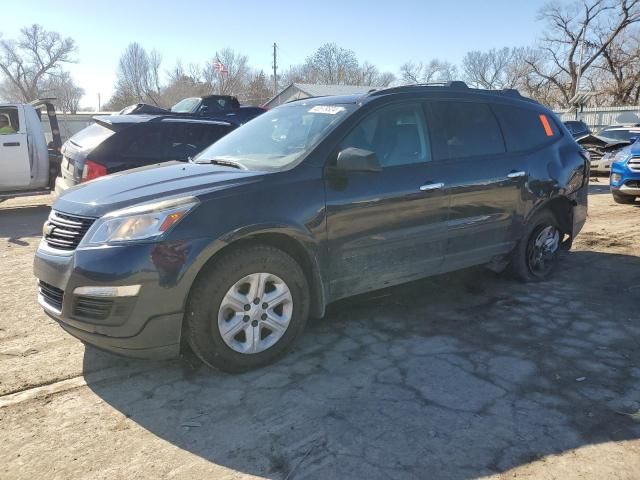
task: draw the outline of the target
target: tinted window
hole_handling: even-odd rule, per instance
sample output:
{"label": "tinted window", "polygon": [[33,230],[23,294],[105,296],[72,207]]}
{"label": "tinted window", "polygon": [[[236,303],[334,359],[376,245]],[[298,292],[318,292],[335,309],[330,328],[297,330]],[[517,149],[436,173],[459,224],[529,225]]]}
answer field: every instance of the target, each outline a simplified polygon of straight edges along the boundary
{"label": "tinted window", "polygon": [[382,167],[387,167],[425,162],[430,160],[430,146],[421,107],[417,105],[396,105],[382,108],[371,114],[361,121],[340,145],[340,150],[350,147],[354,147],[374,151]]}
{"label": "tinted window", "polygon": [[430,119],[430,126],[433,133],[433,148],[436,159],[460,158],[505,153],[504,141],[497,120],[488,105],[483,103],[459,102],[434,102],[429,105]]}
{"label": "tinted window", "polygon": [[131,136],[132,140],[122,151],[122,157],[133,159],[146,160],[150,162],[166,160],[165,142],[168,132],[158,126],[154,128],[133,128],[128,132]]}
{"label": "tinted window", "polygon": [[558,130],[556,124],[550,116],[531,109],[505,105],[493,105],[494,110],[500,121],[504,133],[508,151],[522,151],[541,146],[548,143],[558,136]]}
{"label": "tinted window", "polygon": [[166,159],[186,161],[219,139],[231,130],[231,128],[223,125],[212,125],[193,123],[169,123],[164,127],[169,129],[168,136],[168,150],[166,155]]}

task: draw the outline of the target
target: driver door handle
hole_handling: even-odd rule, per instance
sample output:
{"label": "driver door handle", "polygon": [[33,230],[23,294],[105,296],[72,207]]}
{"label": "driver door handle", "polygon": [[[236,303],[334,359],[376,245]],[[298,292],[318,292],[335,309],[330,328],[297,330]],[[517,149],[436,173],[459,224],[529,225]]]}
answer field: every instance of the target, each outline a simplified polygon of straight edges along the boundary
{"label": "driver door handle", "polygon": [[419,187],[420,191],[427,191],[438,190],[443,188],[445,184],[441,182],[437,182],[439,183],[426,183]]}
{"label": "driver door handle", "polygon": [[2,144],[4,145],[2,146],[9,147],[18,147],[20,146],[20,142],[6,142]]}
{"label": "driver door handle", "polygon": [[512,171],[506,176],[509,178],[517,178],[526,176],[526,172],[524,171]]}

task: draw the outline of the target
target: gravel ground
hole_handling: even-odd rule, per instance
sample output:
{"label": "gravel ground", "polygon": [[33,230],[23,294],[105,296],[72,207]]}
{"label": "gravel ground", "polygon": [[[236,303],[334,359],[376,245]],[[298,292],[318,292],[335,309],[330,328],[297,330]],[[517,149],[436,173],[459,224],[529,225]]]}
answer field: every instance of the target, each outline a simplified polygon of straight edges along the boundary
{"label": "gravel ground", "polygon": [[241,375],[226,375],[201,367],[191,358],[168,362],[128,360],[87,347],[65,333],[37,307],[31,264],[51,199],[42,196],[0,203],[0,430],[0,479],[47,479],[268,478],[278,479],[379,478],[417,479],[516,478],[571,479],[640,478],[640,205],[615,205],[603,180],[591,185],[589,221],[552,280],[541,284],[523,285],[481,269],[471,269],[356,298],[332,306],[326,318],[312,324],[296,350],[272,367]]}

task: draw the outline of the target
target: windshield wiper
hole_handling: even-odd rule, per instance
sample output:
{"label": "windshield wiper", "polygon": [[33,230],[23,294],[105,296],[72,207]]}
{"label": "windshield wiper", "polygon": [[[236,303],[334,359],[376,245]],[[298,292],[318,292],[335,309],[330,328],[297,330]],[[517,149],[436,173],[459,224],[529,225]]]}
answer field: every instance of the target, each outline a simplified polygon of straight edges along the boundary
{"label": "windshield wiper", "polygon": [[239,163],[228,160],[220,159],[209,159],[205,160],[199,160],[193,163],[212,164],[230,167],[242,170],[246,170],[246,167],[245,167]]}

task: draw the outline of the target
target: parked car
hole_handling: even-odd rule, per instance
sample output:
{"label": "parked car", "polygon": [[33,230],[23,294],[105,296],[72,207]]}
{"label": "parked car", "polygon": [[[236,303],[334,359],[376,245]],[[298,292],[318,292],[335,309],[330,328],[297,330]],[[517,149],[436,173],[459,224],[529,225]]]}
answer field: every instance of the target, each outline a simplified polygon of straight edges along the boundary
{"label": "parked car", "polygon": [[165,115],[109,115],[94,117],[95,122],[70,138],[62,147],[63,156],[60,174],[55,183],[55,190],[58,194],[77,184],[110,174],[121,171],[171,160],[186,161],[237,127],[235,124],[220,121],[174,117]]}
{"label": "parked car", "polygon": [[235,124],[240,125],[245,123],[266,111],[264,108],[253,106],[242,106],[236,97],[227,95],[207,95],[209,96],[187,98],[180,101],[168,110],[155,106],[142,103],[131,105],[118,112],[122,115],[127,114],[166,114],[171,113],[175,115],[181,115],[195,117],[202,117],[210,119],[217,119],[227,121]]}
{"label": "parked car", "polygon": [[611,167],[610,183],[610,187],[614,201],[618,203],[625,204],[635,203],[636,197],[640,197],[640,142],[636,140],[633,144],[622,149],[616,154]]}
{"label": "parked car", "polygon": [[637,135],[640,130],[640,124],[630,124],[626,125],[620,125],[606,127],[597,132],[598,137],[603,137],[609,139],[628,142]]}
{"label": "parked car", "polygon": [[575,139],[581,138],[591,134],[592,133],[590,129],[585,122],[576,120],[574,121],[565,121],[564,124]]}
{"label": "parked car", "polygon": [[187,163],[174,162],[136,170],[65,192],[53,205],[34,263],[42,308],[72,335],[105,349],[134,356],[172,357],[187,343],[206,364],[232,372],[263,366],[281,356],[303,332],[308,316],[322,317],[328,304],[342,298],[474,265],[487,265],[498,271],[508,266],[524,281],[540,281],[551,275],[559,250],[568,248],[586,221],[588,158],[553,112],[513,91],[472,90],[460,81],[440,86],[408,86],[383,89],[362,95],[310,98],[278,106],[232,132]]}
{"label": "parked car", "polygon": [[[26,104],[0,104],[0,199],[5,199],[20,196],[47,194],[51,192],[60,167],[60,153],[61,141],[55,109],[51,99],[45,99]],[[41,118],[41,108],[46,110],[52,136],[51,142],[47,142]]]}
{"label": "parked car", "polygon": [[609,175],[613,159],[619,150],[629,145],[632,139],[640,135],[640,127],[626,125],[628,126],[619,126],[607,127],[601,130],[595,135],[592,134],[575,139],[583,148],[589,152],[591,160],[591,174],[594,175],[604,174]]}

